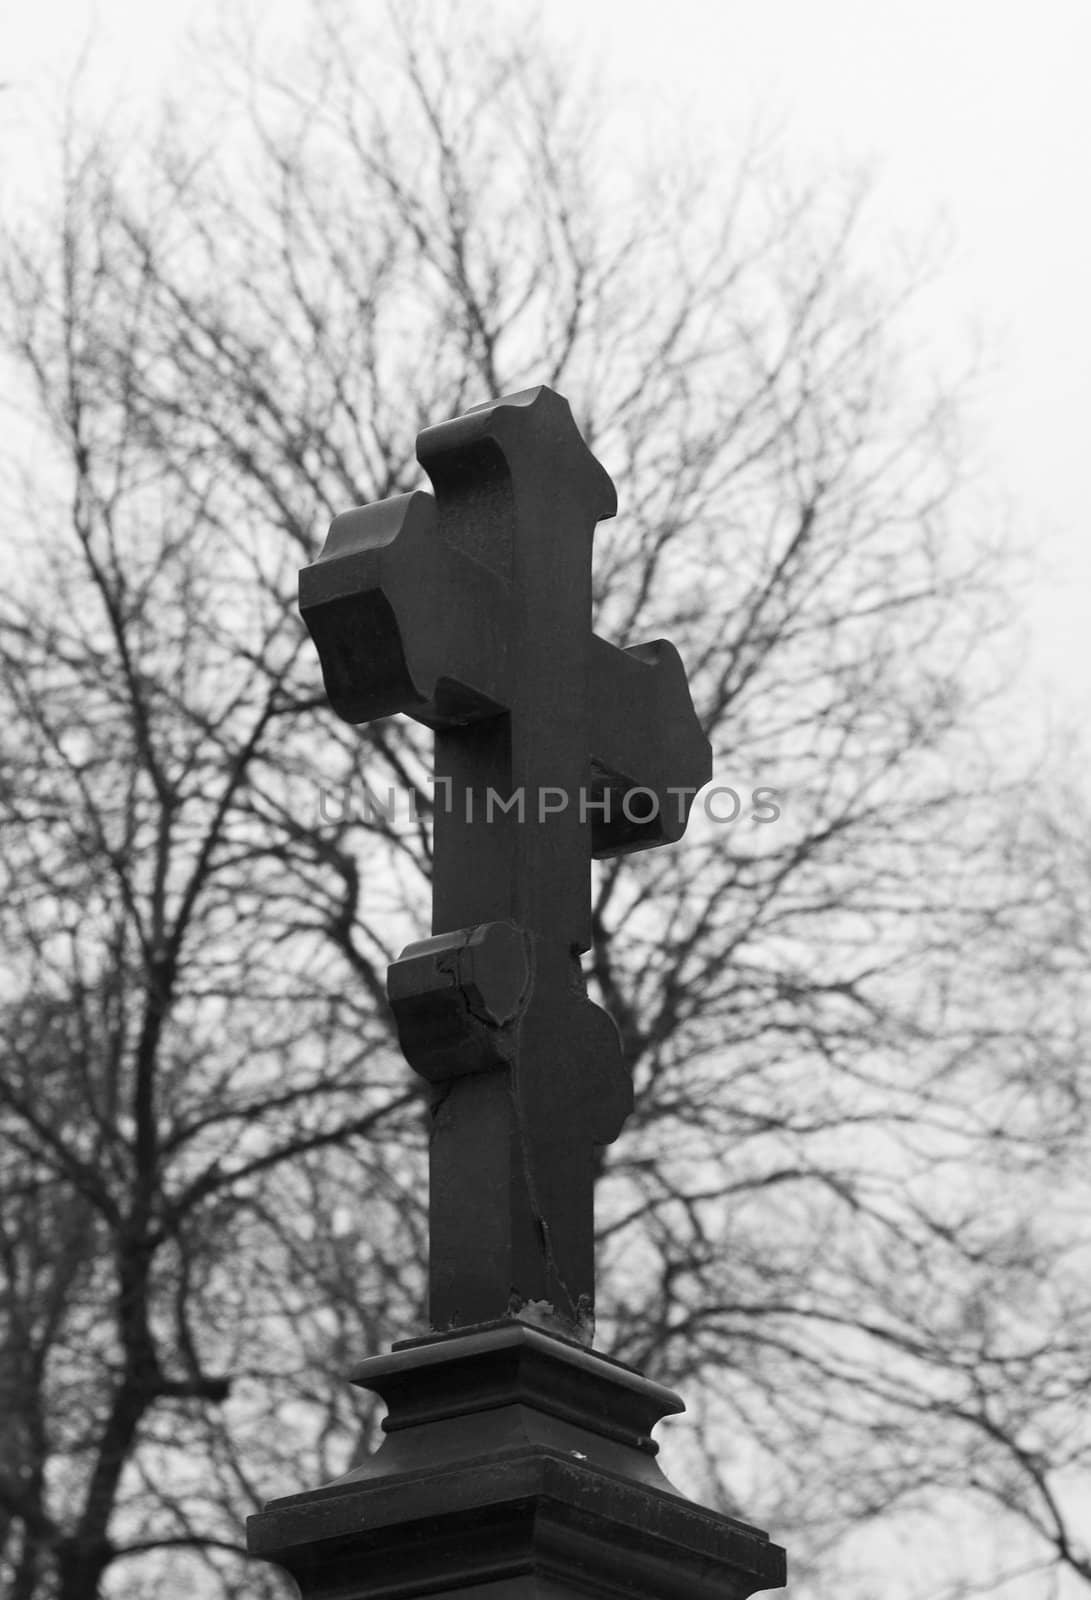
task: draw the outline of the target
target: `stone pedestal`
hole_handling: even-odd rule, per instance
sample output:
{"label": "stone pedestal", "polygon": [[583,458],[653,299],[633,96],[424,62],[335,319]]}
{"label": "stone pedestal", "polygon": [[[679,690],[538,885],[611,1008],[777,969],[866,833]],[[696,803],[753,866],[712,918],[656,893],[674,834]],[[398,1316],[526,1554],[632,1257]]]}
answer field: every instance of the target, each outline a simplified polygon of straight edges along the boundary
{"label": "stone pedestal", "polygon": [[619,1363],[514,1319],[404,1344],[361,1365],[351,1381],[377,1393],[388,1406],[383,1447],[352,1473],[319,1489],[277,1500],[248,1522],[250,1552],[280,1565],[294,1576],[306,1600],[568,1600],[578,1596],[639,1600],[737,1600],[785,1583],[785,1553],[756,1528],[691,1504],[672,1487],[655,1462],[654,1423],[684,1408],[678,1396]]}

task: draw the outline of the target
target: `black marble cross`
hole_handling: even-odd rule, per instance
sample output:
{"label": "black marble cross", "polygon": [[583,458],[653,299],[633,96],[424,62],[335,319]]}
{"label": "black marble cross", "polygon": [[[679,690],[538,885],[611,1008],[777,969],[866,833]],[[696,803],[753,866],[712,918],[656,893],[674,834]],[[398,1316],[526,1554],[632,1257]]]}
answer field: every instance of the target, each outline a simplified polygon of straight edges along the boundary
{"label": "black marble cross", "polygon": [[320,655],[330,705],[352,724],[405,712],[435,731],[434,936],[409,947],[389,971],[388,990],[405,1057],[432,1084],[430,1320],[437,1332],[516,1316],[589,1342],[593,1326],[593,1148],[616,1139],[633,1099],[613,1020],[587,998],[579,959],[590,943],[590,857],[620,854],[680,838],[696,791],[711,775],[711,751],[696,719],[679,655],[665,640],[620,650],[591,630],[591,558],[594,527],[617,511],[613,483],[583,442],[564,399],[544,386],[499,400],[420,433],[416,452],[434,487],[345,513],[335,519],[320,558],[300,574],[300,606]]}

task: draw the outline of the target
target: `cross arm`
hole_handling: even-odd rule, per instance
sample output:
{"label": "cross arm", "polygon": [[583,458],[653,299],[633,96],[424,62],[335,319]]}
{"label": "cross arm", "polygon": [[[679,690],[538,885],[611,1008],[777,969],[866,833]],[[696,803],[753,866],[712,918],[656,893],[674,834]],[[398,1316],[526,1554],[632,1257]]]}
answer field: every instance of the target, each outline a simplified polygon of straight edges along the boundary
{"label": "cross arm", "polygon": [[300,610],[318,650],[329,702],[340,717],[357,724],[403,711],[431,727],[456,726],[496,714],[505,708],[506,592],[502,579],[440,536],[435,500],[419,491],[345,512],[334,519],[319,559],[300,573]]}
{"label": "cross arm", "polygon": [[[677,841],[684,834],[694,795],[712,776],[712,751],[695,712],[683,664],[676,648],[665,639],[621,649],[594,635],[590,656],[592,785],[595,799],[609,811],[595,810],[592,825],[592,853],[600,859]],[[633,796],[634,789],[651,793]]]}

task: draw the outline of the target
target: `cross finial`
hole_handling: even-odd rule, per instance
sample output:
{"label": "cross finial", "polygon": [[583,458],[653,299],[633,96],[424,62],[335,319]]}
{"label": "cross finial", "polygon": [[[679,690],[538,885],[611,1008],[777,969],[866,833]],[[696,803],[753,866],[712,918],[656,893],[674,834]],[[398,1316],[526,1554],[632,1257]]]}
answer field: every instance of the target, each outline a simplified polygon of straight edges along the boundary
{"label": "cross finial", "polygon": [[405,712],[436,731],[433,936],[408,948],[389,970],[388,990],[405,1056],[433,1087],[430,1156],[430,1320],[437,1332],[516,1315],[589,1342],[593,1325],[593,1187],[595,1147],[614,1140],[632,1104],[631,1086],[612,1019],[587,998],[579,959],[590,943],[590,857],[625,853],[680,838],[694,793],[711,775],[711,751],[696,719],[678,652],[665,641],[618,650],[591,630],[591,549],[595,524],[616,512],[614,486],[579,434],[565,399],[540,387],[491,403],[419,434],[416,453],[434,488],[345,513],[334,520],[323,553],[300,577],[300,606],[320,655],[330,703],[350,723]]}

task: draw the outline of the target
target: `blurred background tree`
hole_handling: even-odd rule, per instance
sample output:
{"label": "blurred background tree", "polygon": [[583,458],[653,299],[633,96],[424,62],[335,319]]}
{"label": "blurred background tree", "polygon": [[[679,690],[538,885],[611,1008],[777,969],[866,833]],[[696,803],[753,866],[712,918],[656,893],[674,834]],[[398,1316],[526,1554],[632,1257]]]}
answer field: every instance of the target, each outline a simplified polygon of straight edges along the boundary
{"label": "blurred background tree", "polygon": [[[685,1391],[693,1417],[665,1430],[668,1465],[687,1489],[772,1528],[793,1554],[796,1593],[895,1596],[980,1581],[1091,1584],[1072,1505],[1089,1468],[1083,1008],[1078,896],[1061,916],[1074,848],[1048,822],[1020,831],[1018,789],[999,793],[979,735],[1005,641],[1005,554],[972,518],[957,395],[925,369],[913,304],[930,264],[875,247],[859,182],[792,183],[775,145],[755,134],[731,172],[693,170],[675,151],[637,170],[597,117],[595,90],[527,24],[453,9],[440,19],[400,5],[370,30],[327,5],[280,64],[250,36],[219,52],[216,89],[134,144],[71,114],[58,195],[4,241],[1,322],[36,469],[24,475],[0,617],[3,984],[0,1567],[14,1600],[284,1594],[282,1581],[243,1560],[242,1519],[266,1498],[332,1477],[376,1441],[377,1418],[343,1382],[347,1367],[423,1321],[425,1102],[398,1054],[383,996],[385,965],[428,917],[428,737],[400,720],[354,731],[332,719],[295,608],[295,578],[338,510],[416,487],[415,432],[480,400],[543,381],[559,388],[618,486],[622,512],[597,539],[597,626],[621,643],[667,634],[686,659],[733,821],[698,817],[684,846],[598,870],[589,983],[619,1021],[638,1109],[601,1166],[600,1347]],[[890,1562],[896,1539],[924,1532],[938,1561]],[[956,1524],[986,1541],[960,1553]]]}

